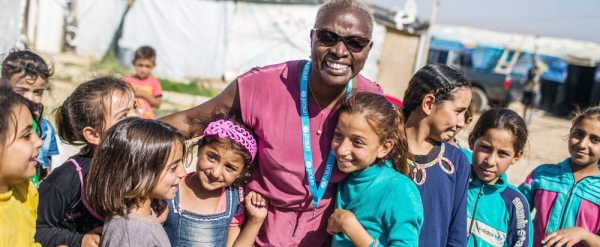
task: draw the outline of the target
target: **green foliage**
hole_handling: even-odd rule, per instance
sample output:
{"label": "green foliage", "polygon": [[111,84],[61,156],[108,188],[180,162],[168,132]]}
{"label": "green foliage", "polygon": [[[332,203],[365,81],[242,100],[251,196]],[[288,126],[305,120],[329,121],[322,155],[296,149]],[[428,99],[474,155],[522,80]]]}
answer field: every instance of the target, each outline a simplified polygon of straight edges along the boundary
{"label": "green foliage", "polygon": [[197,95],[211,97],[215,96],[216,93],[212,89],[208,88],[201,84],[196,81],[194,81],[187,83],[178,82],[163,78],[158,78],[159,81],[162,87],[163,91],[169,91],[189,94],[193,95]]}
{"label": "green foliage", "polygon": [[[215,91],[194,80],[189,83],[185,83],[174,81],[164,78],[157,78],[161,84],[163,91],[169,91],[181,93],[211,97],[216,95]],[[110,52],[100,60],[92,63],[92,70],[99,72],[100,74],[104,74],[116,76],[122,76],[133,73],[132,71],[120,67],[118,61],[117,57],[114,52]]]}
{"label": "green foliage", "polygon": [[116,54],[113,52],[109,52],[100,60],[92,63],[92,70],[100,72],[102,74],[104,74],[116,76],[120,76],[128,74],[128,70],[124,69],[125,68],[120,67]]}

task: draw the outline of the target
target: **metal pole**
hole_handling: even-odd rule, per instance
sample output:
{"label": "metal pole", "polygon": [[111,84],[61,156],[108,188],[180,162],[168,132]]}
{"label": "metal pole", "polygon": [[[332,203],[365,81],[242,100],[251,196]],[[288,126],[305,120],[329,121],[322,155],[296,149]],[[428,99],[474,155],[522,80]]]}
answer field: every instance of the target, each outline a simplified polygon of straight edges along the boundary
{"label": "metal pole", "polygon": [[430,31],[434,24],[436,20],[437,14],[437,10],[440,3],[440,0],[433,0],[429,21],[429,26],[424,37],[425,39],[422,50],[423,48],[422,56],[420,60],[420,67],[421,67],[426,65],[428,56],[431,38],[431,31]]}

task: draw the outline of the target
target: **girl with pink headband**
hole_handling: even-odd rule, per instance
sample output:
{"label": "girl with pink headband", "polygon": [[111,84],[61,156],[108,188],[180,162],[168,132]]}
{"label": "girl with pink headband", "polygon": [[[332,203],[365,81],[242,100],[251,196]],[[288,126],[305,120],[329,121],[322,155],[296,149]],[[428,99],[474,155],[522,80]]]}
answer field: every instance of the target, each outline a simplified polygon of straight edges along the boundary
{"label": "girl with pink headband", "polygon": [[179,185],[179,189],[174,199],[168,202],[169,214],[164,226],[172,246],[252,246],[266,216],[268,202],[263,196],[255,192],[251,192],[244,196],[243,187],[250,177],[252,169],[256,162],[257,144],[253,134],[247,127],[230,116],[219,116],[209,123],[203,133],[203,138],[198,141],[198,154],[197,171],[186,176]]}

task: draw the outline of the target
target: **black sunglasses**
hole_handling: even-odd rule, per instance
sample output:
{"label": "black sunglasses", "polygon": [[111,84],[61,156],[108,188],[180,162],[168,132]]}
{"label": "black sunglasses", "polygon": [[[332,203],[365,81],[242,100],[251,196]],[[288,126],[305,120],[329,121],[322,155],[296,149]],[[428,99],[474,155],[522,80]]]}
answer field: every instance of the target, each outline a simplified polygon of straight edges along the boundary
{"label": "black sunglasses", "polygon": [[367,46],[371,43],[371,40],[368,38],[360,36],[343,36],[337,33],[328,30],[315,28],[311,30],[315,32],[318,41],[324,45],[330,47],[335,45],[342,40],[343,43],[350,52],[360,52]]}

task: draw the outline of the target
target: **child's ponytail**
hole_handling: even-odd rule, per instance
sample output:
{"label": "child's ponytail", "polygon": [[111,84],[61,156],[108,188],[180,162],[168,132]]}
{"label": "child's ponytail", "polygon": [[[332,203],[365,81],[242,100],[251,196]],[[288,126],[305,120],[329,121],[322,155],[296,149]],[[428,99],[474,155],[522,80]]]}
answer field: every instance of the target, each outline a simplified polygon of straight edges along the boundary
{"label": "child's ponytail", "polygon": [[79,154],[86,155],[93,153],[93,147],[89,145],[84,136],[83,132],[84,128],[89,127],[94,129],[98,134],[102,135],[106,118],[110,112],[110,103],[112,96],[116,93],[129,94],[133,95],[134,93],[130,85],[120,79],[112,77],[102,77],[85,82],[77,87],[72,93],[55,112],[57,131],[60,138],[65,143],[77,146],[84,146]]}
{"label": "child's ponytail", "polygon": [[65,105],[68,105],[69,99],[68,97],[55,111],[55,120],[57,128],[57,133],[60,139],[64,142],[69,144],[73,144],[77,139],[75,136],[72,125],[70,124],[70,120],[69,113]]}
{"label": "child's ponytail", "polygon": [[358,114],[362,114],[382,142],[392,140],[394,146],[386,156],[382,159],[377,159],[375,163],[382,164],[387,160],[392,161],[394,170],[406,175],[410,175],[410,169],[408,163],[408,159],[414,159],[408,148],[408,144],[404,128],[404,118],[399,107],[387,100],[384,96],[368,92],[358,92],[342,102],[340,109],[340,113]]}
{"label": "child's ponytail", "polygon": [[395,117],[395,130],[392,134],[394,142],[394,146],[390,153],[388,154],[394,165],[394,169],[401,173],[410,177],[412,173],[409,165],[408,160],[414,161],[414,156],[409,150],[408,143],[405,131],[404,124],[404,117],[400,108],[396,104],[391,104],[396,112]]}

